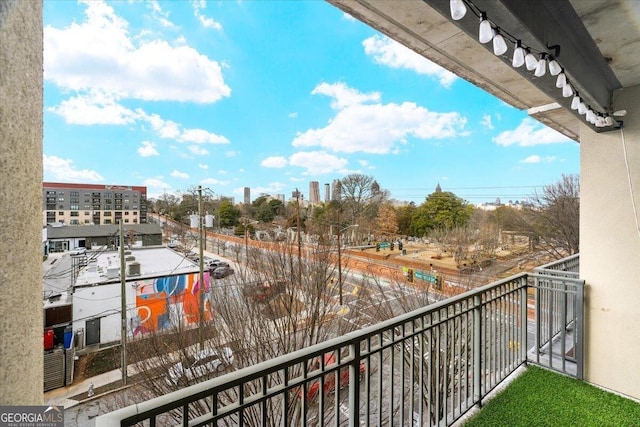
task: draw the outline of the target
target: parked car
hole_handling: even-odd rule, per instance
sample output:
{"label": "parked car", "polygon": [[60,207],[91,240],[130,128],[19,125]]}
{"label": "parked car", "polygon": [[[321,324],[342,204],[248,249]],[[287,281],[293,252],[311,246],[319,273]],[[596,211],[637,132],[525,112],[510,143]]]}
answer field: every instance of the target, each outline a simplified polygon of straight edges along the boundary
{"label": "parked car", "polygon": [[211,271],[215,270],[218,267],[230,267],[230,265],[225,261],[224,261],[217,259],[212,259],[214,260],[210,260],[207,264],[208,269]]}
{"label": "parked car", "polygon": [[267,302],[272,298],[281,293],[286,289],[287,281],[278,278],[277,280],[260,282],[259,283],[247,284],[243,287],[243,294],[257,302]]}
{"label": "parked car", "polygon": [[[308,385],[306,391],[306,399],[309,401],[314,401],[318,398],[321,388],[325,394],[335,392],[336,386],[336,382],[335,378],[336,370],[322,377],[322,386],[319,378]],[[349,385],[349,367],[344,367],[339,370],[338,387],[341,389]],[[328,353],[323,356],[324,360],[324,369],[331,368],[331,365],[337,364],[335,353]],[[361,382],[365,378],[366,374],[366,365],[362,360],[359,366],[360,378]],[[310,370],[316,370],[321,368],[321,358],[319,357],[314,360]],[[299,398],[303,397],[302,389],[298,389],[297,393]]]}
{"label": "parked car", "polygon": [[221,266],[216,268],[212,271],[210,271],[210,276],[214,278],[215,279],[221,279],[229,276],[230,275],[234,274],[234,270],[231,267],[227,266]]}
{"label": "parked car", "polygon": [[86,248],[84,247],[75,247],[74,249],[70,250],[69,254],[72,256],[75,256],[82,255],[86,254]]}
{"label": "parked car", "polygon": [[173,365],[169,369],[165,378],[166,383],[171,386],[176,385],[182,382],[185,385],[194,380],[202,377],[207,376],[213,372],[222,372],[228,367],[233,364],[234,359],[233,352],[230,347],[224,347],[221,352],[211,349],[206,349],[198,352],[184,360]]}

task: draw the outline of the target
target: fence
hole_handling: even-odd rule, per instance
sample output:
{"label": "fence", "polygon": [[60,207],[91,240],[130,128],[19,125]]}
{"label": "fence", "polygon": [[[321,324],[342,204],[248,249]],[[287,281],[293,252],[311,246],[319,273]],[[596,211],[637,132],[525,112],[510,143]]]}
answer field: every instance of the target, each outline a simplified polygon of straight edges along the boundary
{"label": "fence", "polygon": [[[242,425],[280,425],[289,426],[326,425],[450,425],[485,398],[492,390],[524,363],[538,363],[562,370],[568,368],[564,349],[553,357],[564,359],[559,366],[551,356],[547,364],[544,354],[553,355],[553,339],[548,339],[546,348],[538,337],[545,329],[551,337],[559,321],[564,324],[569,311],[565,309],[569,298],[575,314],[582,297],[567,297],[573,292],[582,292],[578,279],[534,273],[517,275],[432,305],[316,345],[129,407],[98,417],[95,426],[134,425],[140,422],[150,426],[180,423],[185,426]],[[528,353],[528,325],[529,321],[543,324],[536,327],[535,347]],[[529,320],[529,291],[533,292],[535,316]],[[582,331],[581,316],[573,317],[573,327]]]}

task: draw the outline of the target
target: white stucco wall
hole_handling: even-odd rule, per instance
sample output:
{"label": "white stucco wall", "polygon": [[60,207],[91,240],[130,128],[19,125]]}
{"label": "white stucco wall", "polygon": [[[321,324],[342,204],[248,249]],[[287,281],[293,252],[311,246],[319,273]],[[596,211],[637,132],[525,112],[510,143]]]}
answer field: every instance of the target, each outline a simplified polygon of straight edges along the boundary
{"label": "white stucco wall", "polygon": [[[623,130],[598,134],[584,127],[581,133],[581,200],[580,233],[580,277],[586,281],[585,334],[585,377],[587,381],[640,400],[640,365],[637,361],[640,350],[640,231],[635,224],[638,212],[634,212],[633,200],[640,210],[640,87],[634,87],[617,94],[614,108],[628,110]],[[623,138],[626,144],[628,169],[625,160]],[[629,174],[635,194],[630,193]]]}

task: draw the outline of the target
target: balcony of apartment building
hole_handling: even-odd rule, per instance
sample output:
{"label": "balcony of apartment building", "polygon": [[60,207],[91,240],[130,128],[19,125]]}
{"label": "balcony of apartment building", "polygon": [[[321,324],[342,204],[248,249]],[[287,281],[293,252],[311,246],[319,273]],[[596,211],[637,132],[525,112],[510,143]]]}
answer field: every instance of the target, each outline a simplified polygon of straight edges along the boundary
{"label": "balcony of apartment building", "polygon": [[[332,4],[429,59],[580,144],[580,279],[535,273],[518,276],[338,338],[319,347],[311,347],[121,411],[108,418],[149,417],[171,410],[188,411],[192,401],[204,400],[212,409],[206,419],[238,416],[252,407],[259,415],[274,410],[288,417],[294,407],[305,415],[332,403],[334,417],[341,417],[345,407],[353,425],[367,418],[388,416],[390,420],[407,420],[416,413],[423,419],[453,420],[466,408],[478,404],[517,364],[546,363],[583,377],[586,382],[640,400],[640,365],[632,362],[640,351],[638,304],[640,300],[640,244],[637,188],[640,181],[640,76],[638,3],[632,0],[408,0],[393,2],[366,0],[328,0]],[[41,345],[41,330],[16,327],[12,323],[41,325],[40,291],[41,269],[32,259],[40,256],[41,226],[42,178],[42,2],[10,2],[0,10],[0,56],[12,59],[0,62],[2,88],[7,107],[0,123],[6,149],[0,151],[3,164],[13,165],[2,184],[2,204],[6,209],[3,236],[6,241],[24,242],[20,254],[10,244],[0,247],[6,285],[0,307],[6,320],[2,330],[0,399],[6,404],[41,404],[42,362],[40,354],[25,354],[24,349]],[[319,394],[317,402],[294,402],[293,397],[345,368],[351,373],[341,393]],[[529,307],[539,316],[534,342],[526,335],[522,322]],[[317,369],[305,363],[326,352],[339,350],[335,359]],[[535,70],[520,62],[534,52]],[[579,298],[580,281],[584,281],[584,303],[573,305]],[[409,410],[396,411],[401,397]],[[543,320],[553,312],[563,321]],[[363,361],[365,372],[363,380],[357,374]],[[525,302],[533,292],[534,307]],[[579,319],[580,309],[584,314],[581,330]]]}
{"label": "balcony of apartment building", "polygon": [[242,368],[222,376],[98,417],[96,426],[163,425],[171,424],[200,425],[451,425],[479,406],[504,382],[519,374],[526,366],[537,365],[564,375],[583,379],[584,335],[584,283],[579,277],[579,256],[575,255],[534,269],[533,273],[520,274],[297,351],[255,365]]}

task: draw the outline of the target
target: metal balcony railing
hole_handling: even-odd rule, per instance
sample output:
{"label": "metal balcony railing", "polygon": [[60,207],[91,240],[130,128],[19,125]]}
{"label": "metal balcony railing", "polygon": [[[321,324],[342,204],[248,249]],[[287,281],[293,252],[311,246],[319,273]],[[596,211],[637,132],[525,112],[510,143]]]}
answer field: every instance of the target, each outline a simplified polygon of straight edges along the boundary
{"label": "metal balcony railing", "polygon": [[579,379],[583,379],[583,305],[583,282],[578,279],[579,273],[579,253],[558,261],[553,262],[534,269],[533,299],[535,306],[535,363],[575,376]]}
{"label": "metal balcony railing", "polygon": [[[95,426],[168,425],[201,426],[231,425],[246,426],[403,425],[450,425],[485,398],[492,390],[524,363],[537,363],[572,374],[571,365],[581,364],[581,358],[567,357],[566,344],[558,350],[551,344],[570,322],[575,330],[582,331],[582,283],[577,278],[535,273],[517,275],[340,337],[132,406],[98,417]],[[573,346],[582,346],[581,339],[576,337]],[[544,329],[547,346],[539,336]],[[581,366],[572,368],[581,375]]]}

